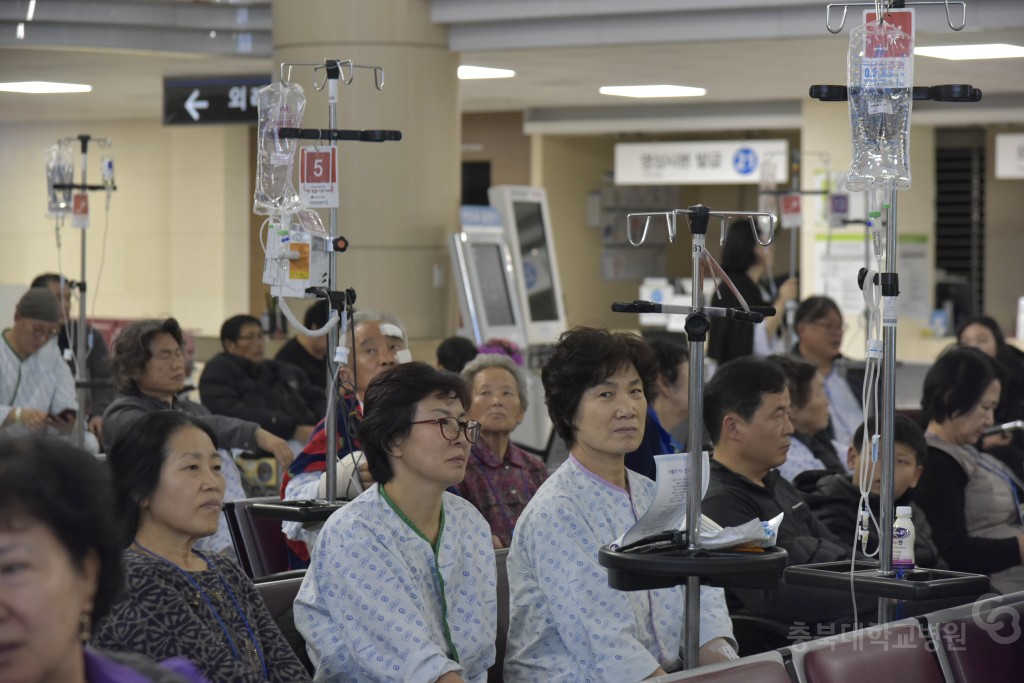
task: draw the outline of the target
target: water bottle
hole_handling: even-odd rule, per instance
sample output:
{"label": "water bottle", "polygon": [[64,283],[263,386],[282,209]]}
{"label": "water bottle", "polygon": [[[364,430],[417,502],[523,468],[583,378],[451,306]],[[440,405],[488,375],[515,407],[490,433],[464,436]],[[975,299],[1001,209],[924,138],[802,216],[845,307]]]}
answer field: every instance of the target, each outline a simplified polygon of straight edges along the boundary
{"label": "water bottle", "polygon": [[909,572],[913,571],[915,566],[914,549],[916,533],[912,518],[912,508],[908,506],[897,506],[896,511],[896,518],[893,525],[892,565],[898,579],[904,579]]}

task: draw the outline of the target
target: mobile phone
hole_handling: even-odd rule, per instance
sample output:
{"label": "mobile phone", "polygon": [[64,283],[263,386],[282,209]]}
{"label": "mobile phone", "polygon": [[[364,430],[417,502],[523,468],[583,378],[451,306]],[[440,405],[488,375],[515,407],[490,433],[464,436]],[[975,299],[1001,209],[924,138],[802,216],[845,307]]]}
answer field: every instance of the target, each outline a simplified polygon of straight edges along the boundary
{"label": "mobile phone", "polygon": [[56,420],[63,421],[74,421],[77,417],[77,411],[69,408],[62,411],[56,415],[50,415],[51,418]]}

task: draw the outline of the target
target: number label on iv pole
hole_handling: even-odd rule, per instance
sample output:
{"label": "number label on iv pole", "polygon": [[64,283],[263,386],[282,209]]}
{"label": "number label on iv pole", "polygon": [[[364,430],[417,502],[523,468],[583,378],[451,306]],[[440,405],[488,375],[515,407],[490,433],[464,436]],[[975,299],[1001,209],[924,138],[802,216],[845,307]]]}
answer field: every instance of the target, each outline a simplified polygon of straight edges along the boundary
{"label": "number label on iv pole", "polygon": [[73,196],[72,227],[79,229],[87,229],[89,226],[89,208],[88,195],[84,193],[78,193]]}
{"label": "number label on iv pole", "polygon": [[300,148],[300,177],[299,192],[305,206],[309,208],[339,208],[337,148],[330,146],[309,146]]}

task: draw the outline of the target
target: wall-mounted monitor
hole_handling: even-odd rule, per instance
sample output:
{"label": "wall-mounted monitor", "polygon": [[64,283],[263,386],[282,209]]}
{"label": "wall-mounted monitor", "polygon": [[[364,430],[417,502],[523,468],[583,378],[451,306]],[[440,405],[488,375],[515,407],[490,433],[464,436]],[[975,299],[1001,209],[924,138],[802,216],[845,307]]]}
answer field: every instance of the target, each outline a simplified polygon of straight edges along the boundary
{"label": "wall-mounted monitor", "polygon": [[[526,342],[524,319],[521,312],[512,255],[501,229],[470,229],[451,235],[449,245],[462,319],[460,334],[474,340],[478,345],[491,338],[505,338],[523,347]],[[490,207],[473,207],[491,211]]]}
{"label": "wall-mounted monitor", "polygon": [[527,340],[532,345],[554,343],[567,328],[560,280],[545,192],[543,188],[522,186],[494,186],[488,192],[489,201],[500,213],[521,287],[520,292],[521,306],[525,314]]}

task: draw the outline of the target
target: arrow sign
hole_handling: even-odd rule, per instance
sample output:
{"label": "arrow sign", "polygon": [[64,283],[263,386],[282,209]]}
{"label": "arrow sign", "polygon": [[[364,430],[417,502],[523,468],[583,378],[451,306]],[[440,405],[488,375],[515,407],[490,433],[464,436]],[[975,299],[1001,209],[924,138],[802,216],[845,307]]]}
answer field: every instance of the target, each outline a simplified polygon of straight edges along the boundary
{"label": "arrow sign", "polygon": [[194,89],[184,103],[184,107],[187,113],[189,114],[193,121],[198,121],[200,117],[199,110],[204,110],[209,108],[209,100],[198,100],[200,93],[199,89]]}
{"label": "arrow sign", "polygon": [[271,81],[270,75],[235,75],[215,77],[185,77],[164,79],[164,124],[189,126],[228,123],[249,124],[258,122],[257,92]]}

